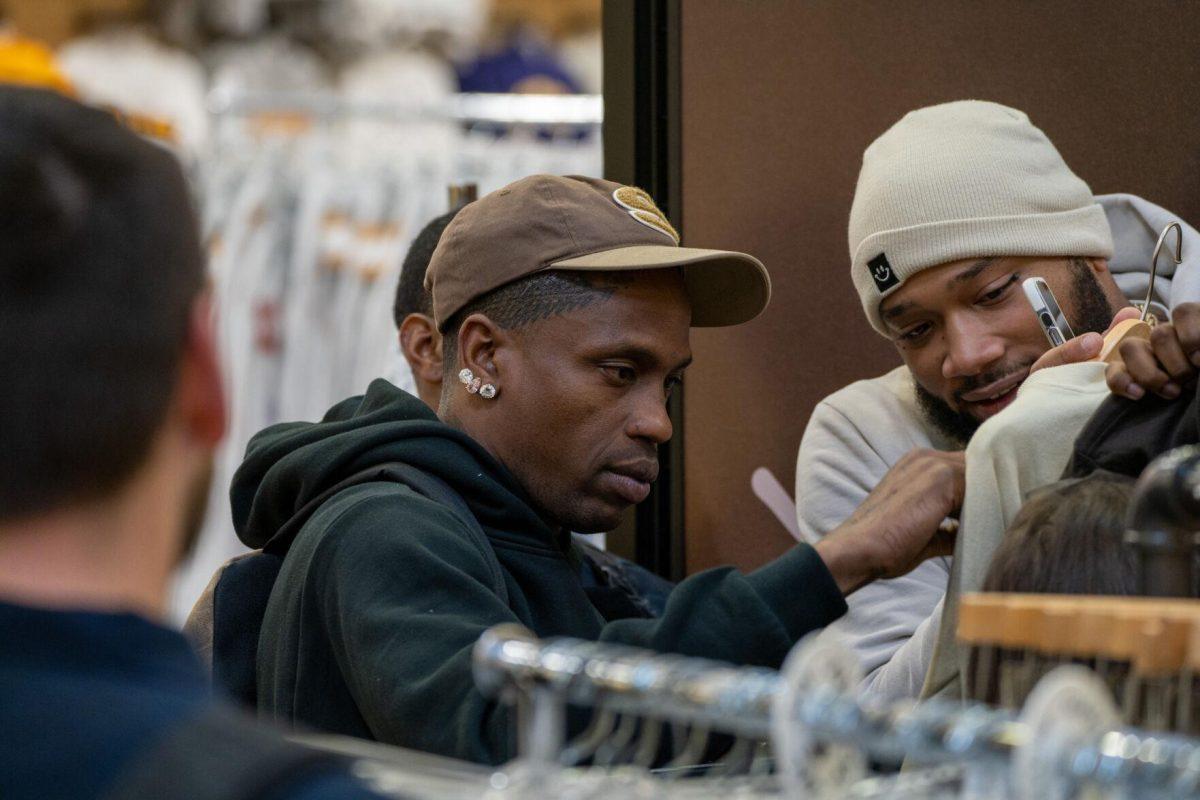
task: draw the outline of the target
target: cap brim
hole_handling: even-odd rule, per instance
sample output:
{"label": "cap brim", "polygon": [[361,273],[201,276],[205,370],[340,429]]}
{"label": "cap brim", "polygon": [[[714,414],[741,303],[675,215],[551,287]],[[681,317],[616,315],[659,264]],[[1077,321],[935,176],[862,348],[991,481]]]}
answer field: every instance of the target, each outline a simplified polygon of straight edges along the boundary
{"label": "cap brim", "polygon": [[758,316],[769,302],[771,291],[770,278],[764,265],[752,256],[738,252],[654,245],[639,245],[608,250],[557,261],[546,268],[585,271],[614,271],[671,268],[681,268],[692,307],[692,325],[696,327],[717,327],[741,324]]}

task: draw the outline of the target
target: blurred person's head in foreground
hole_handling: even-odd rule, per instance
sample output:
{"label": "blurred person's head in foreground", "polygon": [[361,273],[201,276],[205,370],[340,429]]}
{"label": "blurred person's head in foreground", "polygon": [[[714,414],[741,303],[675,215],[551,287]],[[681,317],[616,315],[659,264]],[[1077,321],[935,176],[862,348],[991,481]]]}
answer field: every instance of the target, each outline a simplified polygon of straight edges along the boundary
{"label": "blurred person's head in foreground", "polygon": [[1048,137],[1020,111],[994,103],[971,100],[913,110],[874,141],[865,151],[848,224],[852,277],[871,327],[893,342],[914,379],[920,403],[932,422],[953,438],[965,442],[982,422],[1011,403],[1034,363],[1050,346],[1019,285],[1024,278],[1043,277],[1077,333],[1103,332],[1126,301],[1107,265],[1115,250],[1109,221],[1087,184],[1072,172]]}
{"label": "blurred person's head in foreground", "polygon": [[436,323],[443,334],[444,380],[439,415],[474,438],[511,471],[534,504],[553,523],[582,533],[612,529],[626,508],[645,499],[657,474],[656,448],[673,434],[666,402],[691,359],[689,327],[733,325],[753,318],[766,306],[771,284],[761,263],[745,254],[679,247],[676,233],[645,191],[598,179],[539,175],[517,181],[462,208],[442,235],[426,275]]}
{"label": "blurred person's head in foreground", "polygon": [[438,409],[442,388],[442,339],[433,318],[432,298],[424,285],[425,273],[442,233],[457,213],[457,209],[432,219],[416,236],[405,257],[399,277],[393,308],[393,317],[398,333],[400,349],[411,370],[419,398],[433,409]]}
{"label": "blurred person's head in foreground", "polygon": [[1127,476],[1099,470],[1083,478],[1063,480],[1032,492],[1007,530],[1003,540],[994,554],[983,584],[984,591],[999,592],[1098,595],[1133,595],[1137,591],[1134,553],[1122,543],[1135,480]]}
{"label": "blurred person's head in foreground", "polygon": [[43,90],[0,86],[0,341],[0,443],[0,596],[23,603],[53,607],[123,608],[153,614],[162,612],[169,573],[188,550],[199,527],[211,469],[211,452],[225,430],[225,415],[201,247],[184,175],[172,155],[123,128],[112,116]]}

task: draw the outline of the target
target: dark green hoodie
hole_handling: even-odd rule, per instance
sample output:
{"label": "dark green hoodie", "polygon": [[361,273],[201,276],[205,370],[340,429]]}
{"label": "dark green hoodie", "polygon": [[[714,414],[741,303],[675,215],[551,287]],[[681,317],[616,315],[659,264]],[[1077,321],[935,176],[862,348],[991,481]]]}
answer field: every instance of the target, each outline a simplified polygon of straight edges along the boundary
{"label": "dark green hoodie", "polygon": [[379,379],[363,395],[338,404],[318,423],[286,423],[264,430],[253,439],[231,489],[236,530],[246,545],[259,548],[309,500],[347,477],[375,465],[400,461],[440,478],[460,493],[486,534],[502,572],[508,601],[497,592],[489,561],[451,509],[396,483],[375,482],[350,487],[325,502],[296,535],[270,598],[258,650],[257,677],[259,709],[266,717],[476,761],[498,763],[512,757],[507,709],[484,698],[474,687],[470,662],[473,644],[489,626],[517,621],[542,637],[566,636],[617,641],[659,650],[777,668],[795,640],[841,616],[846,606],[832,578],[812,548],[801,545],[760,570],[744,576],[730,568],[713,569],[686,579],[672,591],[662,618],[606,621],[590,602],[579,577],[578,556],[567,533],[549,526],[535,511],[512,475],[469,436],[440,422],[422,402]]}

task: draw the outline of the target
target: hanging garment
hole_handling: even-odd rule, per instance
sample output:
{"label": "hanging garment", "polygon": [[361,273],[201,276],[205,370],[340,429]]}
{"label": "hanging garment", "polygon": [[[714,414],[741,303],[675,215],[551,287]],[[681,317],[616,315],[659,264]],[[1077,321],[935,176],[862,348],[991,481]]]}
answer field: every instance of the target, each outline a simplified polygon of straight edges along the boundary
{"label": "hanging garment", "polygon": [[170,138],[177,146],[177,153],[190,165],[204,153],[209,141],[209,118],[205,102],[207,83],[202,65],[187,52],[161,44],[146,33],[136,29],[112,29],[90,36],[69,41],[57,51],[57,61],[83,100],[90,103],[111,106],[121,111],[163,121],[170,126]]}
{"label": "hanging garment", "polygon": [[1041,370],[1032,374],[1018,390],[1017,398],[1004,410],[985,422],[976,432],[966,450],[966,488],[950,576],[939,623],[939,631],[921,696],[964,696],[961,678],[967,667],[968,650],[957,643],[958,604],[961,594],[981,590],[992,556],[1030,492],[1059,479],[1071,455],[1073,442],[1096,410],[1110,394],[1104,379],[1106,365],[1102,362],[1086,362]]}
{"label": "hanging garment", "polygon": [[1184,387],[1180,397],[1174,400],[1167,400],[1151,393],[1137,402],[1112,395],[1102,403],[1076,440],[1070,461],[1063,473],[1064,478],[1082,477],[1100,469],[1136,478],[1158,456],[1174,448],[1200,442],[1200,396],[1197,392],[1197,384],[1193,382]]}

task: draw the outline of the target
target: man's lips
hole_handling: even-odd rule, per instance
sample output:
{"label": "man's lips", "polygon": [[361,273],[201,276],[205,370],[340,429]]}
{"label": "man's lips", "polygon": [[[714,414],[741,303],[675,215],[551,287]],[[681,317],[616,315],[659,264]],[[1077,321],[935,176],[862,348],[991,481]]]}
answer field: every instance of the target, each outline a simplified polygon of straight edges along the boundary
{"label": "man's lips", "polygon": [[638,461],[609,466],[601,474],[601,480],[604,485],[623,499],[632,504],[641,503],[649,494],[651,485],[658,475],[658,465],[656,461]]}
{"label": "man's lips", "polygon": [[986,419],[998,413],[1009,405],[1016,397],[1016,391],[1028,376],[1028,369],[1024,369],[978,389],[963,394],[958,398],[961,404],[979,418]]}
{"label": "man's lips", "polygon": [[1023,369],[985,386],[960,395],[959,400],[966,403],[979,403],[997,399],[1020,385],[1027,377],[1029,373],[1028,369]]}

